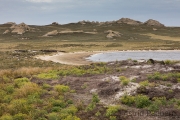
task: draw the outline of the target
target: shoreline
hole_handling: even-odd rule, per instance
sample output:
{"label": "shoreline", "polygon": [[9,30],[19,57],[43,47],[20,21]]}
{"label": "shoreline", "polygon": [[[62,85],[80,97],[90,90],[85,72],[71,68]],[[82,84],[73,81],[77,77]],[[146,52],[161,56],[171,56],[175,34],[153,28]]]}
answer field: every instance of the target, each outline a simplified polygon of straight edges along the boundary
{"label": "shoreline", "polygon": [[50,61],[63,64],[72,65],[87,65],[93,63],[92,61],[85,59],[95,54],[99,54],[114,52],[152,52],[150,51],[159,52],[172,52],[172,51],[176,52],[180,52],[180,50],[126,50],[122,51],[116,50],[109,50],[107,51],[88,51],[82,52],[84,51],[78,52],[68,52],[70,53],[59,52],[53,55],[39,55],[34,57],[37,59],[42,59],[40,60]]}

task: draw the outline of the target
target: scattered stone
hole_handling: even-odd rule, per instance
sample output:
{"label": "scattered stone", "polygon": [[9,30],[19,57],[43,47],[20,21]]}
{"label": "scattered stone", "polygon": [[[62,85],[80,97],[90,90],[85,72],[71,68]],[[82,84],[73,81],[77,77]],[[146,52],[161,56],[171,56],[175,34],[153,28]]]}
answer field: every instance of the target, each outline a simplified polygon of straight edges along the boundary
{"label": "scattered stone", "polygon": [[144,25],[151,26],[164,27],[164,24],[162,24],[158,21],[151,19],[150,19],[143,23]]}

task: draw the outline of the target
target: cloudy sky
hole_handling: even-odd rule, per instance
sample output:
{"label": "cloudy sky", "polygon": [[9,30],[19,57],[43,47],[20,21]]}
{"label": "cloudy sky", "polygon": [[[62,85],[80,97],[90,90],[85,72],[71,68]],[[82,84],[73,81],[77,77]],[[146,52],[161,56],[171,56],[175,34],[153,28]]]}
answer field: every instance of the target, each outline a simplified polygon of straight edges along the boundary
{"label": "cloudy sky", "polygon": [[11,21],[18,23],[24,22],[27,24],[42,25],[49,24],[53,22],[57,22],[62,24],[84,20],[97,21],[108,21],[117,20],[123,17],[130,18],[144,22],[149,19],[155,19],[168,26],[180,26],[180,0],[0,0],[0,24]]}

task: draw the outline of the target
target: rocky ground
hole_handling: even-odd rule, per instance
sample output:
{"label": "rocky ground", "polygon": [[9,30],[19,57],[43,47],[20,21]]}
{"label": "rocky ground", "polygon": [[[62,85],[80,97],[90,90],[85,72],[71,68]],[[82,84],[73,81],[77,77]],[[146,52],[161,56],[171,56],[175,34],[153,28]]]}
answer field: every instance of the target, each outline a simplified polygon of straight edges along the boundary
{"label": "rocky ground", "polygon": [[[155,61],[151,59],[147,61],[145,60],[141,60],[137,61],[133,60],[110,62],[106,64],[106,67],[115,69],[114,73],[110,72],[105,74],[93,75],[84,75],[80,77],[78,76],[67,76],[62,78],[58,80],[46,80],[48,81],[34,79],[33,81],[39,84],[43,84],[45,82],[52,85],[59,84],[63,84],[69,86],[77,92],[72,94],[74,101],[80,101],[87,105],[91,100],[93,94],[97,94],[100,99],[100,106],[97,106],[96,110],[101,109],[101,105],[105,106],[112,105],[120,105],[125,106],[126,110],[121,110],[116,113],[116,117],[119,120],[123,119],[126,120],[142,120],[140,119],[149,120],[171,120],[173,119],[178,120],[180,117],[180,111],[176,108],[167,105],[160,108],[160,111],[153,114],[145,108],[141,109],[131,106],[131,107],[121,104],[120,100],[122,96],[127,95],[131,95],[133,96],[138,94],[142,94],[148,96],[151,101],[156,97],[164,97],[168,100],[174,99],[180,99],[180,83],[178,83],[178,79],[172,76],[170,77],[164,77],[164,79],[161,78],[160,75],[165,75],[174,73],[178,74],[180,70],[180,63],[175,63],[171,64],[167,62],[161,61]],[[119,76],[124,76],[131,81],[126,85],[121,84]],[[83,118],[87,117],[90,119],[107,119],[105,118],[92,118],[93,110],[92,114],[88,113],[83,113]],[[147,79],[150,85],[144,87],[141,83]],[[87,65],[83,67],[88,67]],[[159,79],[158,77],[159,74]]]}

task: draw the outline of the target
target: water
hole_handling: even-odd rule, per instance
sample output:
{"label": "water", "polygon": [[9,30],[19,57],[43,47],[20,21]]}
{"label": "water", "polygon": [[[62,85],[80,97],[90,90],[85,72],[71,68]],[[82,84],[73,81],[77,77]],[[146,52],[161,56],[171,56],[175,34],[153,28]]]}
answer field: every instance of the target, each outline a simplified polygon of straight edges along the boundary
{"label": "water", "polygon": [[146,59],[162,60],[180,60],[180,51],[174,51],[176,50],[169,51],[165,51],[159,50],[161,51],[125,51],[111,52],[107,52],[95,54],[87,58],[87,60],[93,61],[96,62],[107,62],[119,60],[125,60],[130,59],[137,60],[144,59],[148,60]]}

